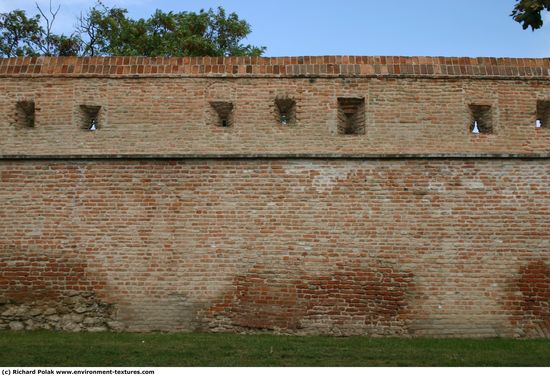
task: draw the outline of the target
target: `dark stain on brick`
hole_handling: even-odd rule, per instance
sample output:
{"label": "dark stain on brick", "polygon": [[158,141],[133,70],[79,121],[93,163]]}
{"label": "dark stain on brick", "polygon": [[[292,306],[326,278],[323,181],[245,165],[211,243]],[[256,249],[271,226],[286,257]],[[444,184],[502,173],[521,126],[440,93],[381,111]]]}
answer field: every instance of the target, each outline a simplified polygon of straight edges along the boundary
{"label": "dark stain on brick", "polygon": [[42,255],[38,252],[30,253],[16,247],[5,245],[0,245],[2,249],[0,253],[0,296],[4,299],[17,303],[24,303],[42,299],[49,299],[53,300],[60,299],[68,291],[88,291],[89,284],[85,271],[87,265],[80,260],[70,259],[67,255],[58,257]]}
{"label": "dark stain on brick", "polygon": [[220,302],[212,306],[209,310],[209,315],[224,316],[230,319],[234,326],[258,329],[272,329],[277,328],[298,329],[300,325],[300,319],[305,313],[305,307],[301,307],[298,300],[298,292],[296,281],[287,279],[285,275],[280,275],[278,271],[269,270],[266,266],[259,266],[252,268],[247,274],[236,276],[233,281],[233,288],[225,294]]}
{"label": "dark stain on brick", "polygon": [[301,329],[307,329],[308,323],[313,323],[317,320],[330,323],[329,333],[363,334],[376,333],[394,334],[407,332],[408,296],[413,286],[413,274],[397,270],[392,266],[376,261],[368,263],[357,260],[338,265],[332,273],[321,275],[283,273],[279,270],[257,265],[245,274],[234,277],[232,289],[223,295],[221,300],[210,307],[208,311],[208,321],[230,322],[231,329],[236,330],[240,328],[277,330],[294,332]]}
{"label": "dark stain on brick", "polygon": [[412,274],[400,271],[391,266],[378,263],[367,265],[357,261],[340,266],[333,274],[320,277],[310,277],[302,283],[298,283],[299,298],[307,305],[307,316],[315,316],[322,315],[326,312],[336,325],[344,325],[346,320],[360,321],[365,327],[384,326],[390,326],[393,322],[399,326],[403,316],[407,310],[407,295],[412,285]]}
{"label": "dark stain on brick", "polygon": [[543,337],[550,338],[550,266],[541,260],[533,261],[524,266],[520,266],[518,277],[513,280],[508,298],[506,307],[511,313],[511,324],[519,330],[518,335],[528,337]]}

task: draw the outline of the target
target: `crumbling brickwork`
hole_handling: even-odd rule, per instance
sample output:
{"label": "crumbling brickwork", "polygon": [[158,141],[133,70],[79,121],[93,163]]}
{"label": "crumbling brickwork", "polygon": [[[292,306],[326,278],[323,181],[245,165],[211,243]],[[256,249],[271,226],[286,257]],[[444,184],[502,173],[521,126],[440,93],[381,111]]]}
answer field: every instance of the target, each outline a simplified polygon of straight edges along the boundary
{"label": "crumbling brickwork", "polygon": [[[124,58],[33,58],[0,60],[0,329],[220,331],[271,331],[279,333],[390,336],[550,337],[550,232],[550,134],[543,104],[550,100],[550,60],[369,57],[148,59]],[[491,132],[472,133],[472,108],[489,109]],[[345,110],[361,131],[341,132]],[[288,124],[281,122],[281,111],[288,114]]]}

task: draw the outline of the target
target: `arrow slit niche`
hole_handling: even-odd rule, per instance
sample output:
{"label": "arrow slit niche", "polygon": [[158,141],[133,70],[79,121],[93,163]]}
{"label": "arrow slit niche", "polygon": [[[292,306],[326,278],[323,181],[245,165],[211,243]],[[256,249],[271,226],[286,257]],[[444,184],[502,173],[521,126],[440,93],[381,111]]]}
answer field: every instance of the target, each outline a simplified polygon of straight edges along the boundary
{"label": "arrow slit niche", "polygon": [[225,128],[233,126],[233,109],[234,107],[232,102],[224,101],[211,101],[210,104],[213,109],[214,109],[218,116],[217,126],[223,127]]}

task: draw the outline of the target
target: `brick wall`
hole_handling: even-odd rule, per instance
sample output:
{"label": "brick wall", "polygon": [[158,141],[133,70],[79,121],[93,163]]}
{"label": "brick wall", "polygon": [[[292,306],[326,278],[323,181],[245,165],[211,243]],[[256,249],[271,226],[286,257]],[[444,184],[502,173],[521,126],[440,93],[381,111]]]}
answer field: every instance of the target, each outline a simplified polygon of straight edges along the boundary
{"label": "brick wall", "polygon": [[[308,334],[353,335],[550,337],[550,134],[544,111],[550,98],[549,59],[475,59],[359,57],[255,59],[32,58],[0,59],[0,329],[135,330],[271,331]],[[489,108],[492,133],[472,134],[472,105]],[[220,126],[219,102],[233,104],[227,128]],[[360,134],[340,134],[347,120],[364,123]],[[88,131],[89,111],[99,106],[97,132]],[[287,126],[280,123],[281,103],[293,103]],[[544,120],[540,129],[535,126],[536,118]]]}
{"label": "brick wall", "polygon": [[[306,58],[301,65],[298,58],[247,59],[239,58],[215,59],[211,58],[175,59],[99,58],[90,59],[58,58],[0,59],[0,154],[5,156],[56,155],[166,155],[177,156],[322,154],[352,155],[435,154],[456,155],[493,154],[549,155],[550,150],[550,120],[546,121],[550,100],[549,59],[490,59],[370,58],[346,57]],[[339,134],[341,104],[350,99],[363,100],[359,134]],[[491,134],[471,134],[472,106],[487,107],[492,126]],[[281,124],[277,104],[279,98],[294,100],[293,121],[285,126]],[[98,114],[99,132],[86,132],[86,112],[82,106],[101,107]],[[212,102],[226,102],[232,105],[229,127],[222,127]],[[18,102],[34,102],[33,127],[21,120]],[[541,128],[535,128],[536,118],[545,119]],[[280,66],[279,74],[271,73],[275,66]],[[236,70],[213,68],[234,66]],[[334,72],[328,67],[339,67]]]}

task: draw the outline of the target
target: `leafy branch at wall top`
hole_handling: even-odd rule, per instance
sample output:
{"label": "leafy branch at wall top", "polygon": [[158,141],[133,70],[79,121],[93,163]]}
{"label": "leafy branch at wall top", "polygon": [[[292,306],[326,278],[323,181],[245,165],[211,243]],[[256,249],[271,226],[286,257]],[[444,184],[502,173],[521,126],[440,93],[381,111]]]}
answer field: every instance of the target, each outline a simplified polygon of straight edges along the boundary
{"label": "leafy branch at wall top", "polygon": [[550,11],[550,0],[518,0],[515,6],[511,15],[515,21],[521,23],[524,30],[530,27],[533,30],[538,29],[543,26],[543,20],[542,13],[545,11]]}

